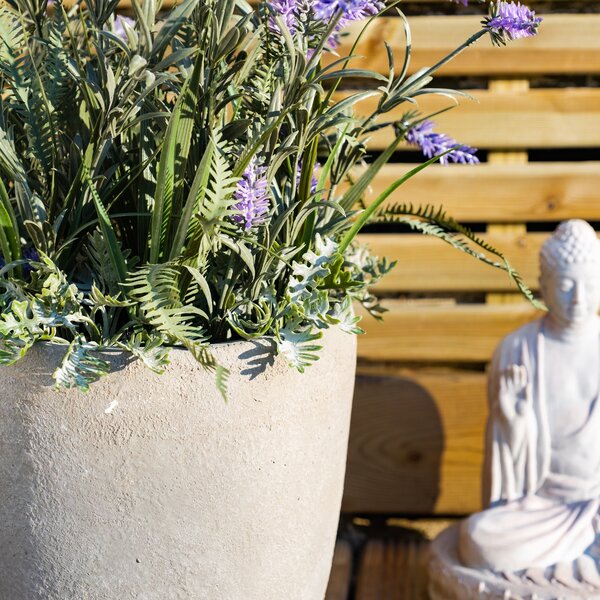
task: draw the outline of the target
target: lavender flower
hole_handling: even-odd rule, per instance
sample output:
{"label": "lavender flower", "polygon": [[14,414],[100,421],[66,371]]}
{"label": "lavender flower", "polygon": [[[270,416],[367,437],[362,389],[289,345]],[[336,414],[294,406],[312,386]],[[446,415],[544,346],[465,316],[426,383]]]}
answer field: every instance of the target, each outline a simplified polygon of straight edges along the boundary
{"label": "lavender flower", "polygon": [[[327,22],[341,10],[341,15],[336,27],[336,32],[338,32],[343,29],[352,22],[363,20],[380,12],[384,8],[384,3],[380,0],[317,0],[311,5],[316,18],[322,21]],[[328,41],[330,47],[335,48],[338,44],[338,36],[335,32]]]}
{"label": "lavender flower", "polygon": [[[311,180],[310,189],[310,194],[313,195],[316,193],[318,185],[318,180],[316,176],[316,172],[321,165],[317,161],[313,168],[313,172]],[[303,165],[301,160],[298,165],[296,177],[296,188],[301,184],[300,183]]]}
{"label": "lavender flower", "polygon": [[490,16],[484,20],[484,27],[491,33],[493,41],[498,44],[505,44],[507,40],[529,37],[536,35],[537,31],[542,19],[535,16],[535,12],[530,9],[526,6],[518,3],[501,0],[494,4],[490,4]]}
{"label": "lavender flower", "polygon": [[[298,28],[298,18],[302,9],[299,5],[298,0],[271,0],[268,3],[272,10],[281,17],[291,34],[294,34]],[[269,20],[269,27],[274,31],[279,31],[279,28],[274,18],[272,16]]]}
{"label": "lavender flower", "polygon": [[[315,18],[320,21],[327,22],[341,10],[341,15],[336,28],[337,33],[351,22],[362,20],[379,12],[384,6],[384,2],[380,0],[317,0],[310,5]],[[297,31],[300,20],[307,14],[308,4],[302,0],[270,0],[269,5],[275,13],[281,16],[292,35]],[[333,34],[328,41],[331,47],[337,46],[337,34]],[[278,25],[272,18],[269,25],[272,30],[278,31]],[[313,55],[309,49],[309,58]]]}
{"label": "lavender flower", "polygon": [[258,165],[254,157],[246,168],[240,180],[234,193],[234,197],[237,201],[234,208],[241,213],[233,215],[233,220],[238,223],[243,225],[245,230],[264,223],[266,219],[266,214],[269,209],[269,201],[268,182],[265,176],[266,171],[266,167]]}
{"label": "lavender flower", "polygon": [[112,33],[113,33],[124,41],[128,41],[127,33],[124,25],[126,24],[130,27],[134,27],[134,20],[128,17],[120,15],[117,15],[114,20],[114,24],[112,28]]}
{"label": "lavender flower", "polygon": [[405,138],[408,143],[419,147],[427,158],[432,158],[445,152],[454,146],[458,146],[455,149],[440,158],[440,163],[446,165],[449,160],[456,163],[469,164],[475,164],[479,163],[479,159],[475,155],[476,149],[466,145],[458,144],[458,142],[445,134],[441,134],[433,132],[434,123],[430,121],[424,121],[412,127],[406,134]]}
{"label": "lavender flower", "polygon": [[312,5],[314,14],[317,19],[324,21],[329,21],[338,11],[342,11],[340,24],[337,26],[341,29],[345,25],[350,22],[361,20],[378,13],[383,7],[384,3],[378,0],[316,0]]}

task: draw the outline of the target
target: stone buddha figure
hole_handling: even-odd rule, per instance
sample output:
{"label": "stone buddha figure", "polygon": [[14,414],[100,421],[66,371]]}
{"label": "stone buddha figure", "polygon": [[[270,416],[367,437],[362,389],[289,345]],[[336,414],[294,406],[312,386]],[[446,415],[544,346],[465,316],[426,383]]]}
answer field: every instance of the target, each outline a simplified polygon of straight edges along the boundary
{"label": "stone buddha figure", "polygon": [[437,600],[480,598],[600,598],[600,318],[600,244],[592,227],[582,220],[564,221],[542,247],[540,258],[540,291],[549,310],[543,317],[516,330],[503,339],[495,353],[488,375],[489,414],[484,475],[484,499],[487,509],[466,519],[434,541],[430,574],[432,597]]}

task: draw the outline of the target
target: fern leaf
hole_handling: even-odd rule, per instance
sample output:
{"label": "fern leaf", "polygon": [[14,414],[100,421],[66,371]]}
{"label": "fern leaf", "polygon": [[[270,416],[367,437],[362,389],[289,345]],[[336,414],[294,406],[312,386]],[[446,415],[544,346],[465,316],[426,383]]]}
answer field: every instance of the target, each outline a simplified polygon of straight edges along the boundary
{"label": "fern leaf", "polygon": [[110,369],[110,363],[93,354],[102,350],[96,343],[86,341],[79,335],[70,345],[60,367],[55,371],[53,376],[56,382],[56,387],[71,388],[78,388],[83,391],[89,390],[89,385],[108,373]]}
{"label": "fern leaf", "polygon": [[145,319],[160,332],[171,338],[183,343],[205,341],[204,331],[193,323],[200,317],[206,318],[205,314],[197,308],[190,306],[184,306],[181,301],[178,283],[179,273],[176,268],[168,264],[147,265],[130,275],[124,286],[129,289],[128,296],[138,304]]}
{"label": "fern leaf", "polygon": [[385,223],[404,223],[413,229],[435,237],[449,244],[454,248],[467,254],[488,265],[505,271],[513,281],[519,290],[536,308],[543,309],[543,305],[536,299],[531,291],[503,254],[468,228],[446,215],[442,208],[431,205],[420,206],[415,208],[412,204],[396,204],[379,210],[376,214],[374,222]]}

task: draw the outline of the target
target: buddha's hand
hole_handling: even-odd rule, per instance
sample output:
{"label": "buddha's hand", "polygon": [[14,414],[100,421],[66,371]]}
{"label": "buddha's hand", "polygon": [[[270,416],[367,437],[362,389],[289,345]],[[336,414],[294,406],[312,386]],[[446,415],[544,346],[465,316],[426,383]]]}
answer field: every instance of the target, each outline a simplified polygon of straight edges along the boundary
{"label": "buddha's hand", "polygon": [[517,420],[526,416],[532,404],[532,391],[531,384],[526,367],[524,365],[512,364],[500,373],[499,390],[499,404],[502,415],[507,421],[511,422]]}

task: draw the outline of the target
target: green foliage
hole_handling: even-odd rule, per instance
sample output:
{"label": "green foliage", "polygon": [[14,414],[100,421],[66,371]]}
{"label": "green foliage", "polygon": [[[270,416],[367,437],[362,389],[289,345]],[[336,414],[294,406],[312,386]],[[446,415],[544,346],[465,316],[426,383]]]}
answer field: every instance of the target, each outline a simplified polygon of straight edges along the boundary
{"label": "green foliage", "polygon": [[[326,67],[321,60],[340,15],[323,24],[307,8],[301,28],[291,32],[264,2],[255,11],[243,0],[184,0],[168,15],[159,15],[159,0],[134,1],[135,20],[118,32],[115,19],[116,0],[90,0],[67,9],[59,0],[50,8],[45,0],[16,0],[0,5],[0,250],[0,365],[16,362],[39,340],[53,340],[66,346],[64,360],[54,375],[58,386],[86,388],[110,368],[103,351],[116,346],[127,350],[156,373],[166,369],[169,346],[185,346],[214,377],[224,397],[228,374],[209,351],[211,343],[271,336],[290,364],[301,371],[318,358],[321,330],[337,324],[350,333],[361,333],[351,302],[359,300],[376,319],[385,311],[368,289],[394,266],[355,244],[355,236],[367,221],[404,222],[508,273],[526,294],[530,294],[503,256],[441,213],[404,206],[380,208],[389,194],[421,167],[398,181],[365,211],[355,211],[374,176],[389,159],[411,125],[426,118],[412,110],[399,123],[382,120],[391,109],[428,91],[453,97],[452,91],[427,89],[434,67],[406,78],[410,54],[410,29],[404,19],[407,43],[403,66],[397,70],[390,51],[389,75],[351,68],[352,57],[343,57]],[[380,127],[393,128],[394,142],[355,177],[355,168],[364,162],[367,138]],[[373,88],[336,101],[333,92],[346,77],[359,77]],[[362,119],[353,115],[354,103],[378,95],[377,110]]]}

